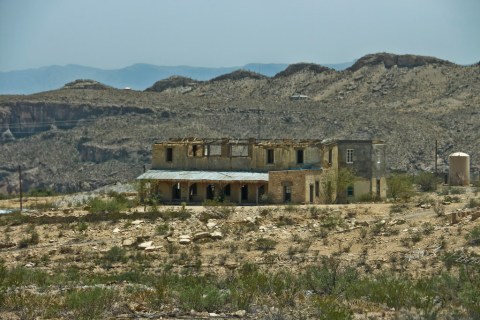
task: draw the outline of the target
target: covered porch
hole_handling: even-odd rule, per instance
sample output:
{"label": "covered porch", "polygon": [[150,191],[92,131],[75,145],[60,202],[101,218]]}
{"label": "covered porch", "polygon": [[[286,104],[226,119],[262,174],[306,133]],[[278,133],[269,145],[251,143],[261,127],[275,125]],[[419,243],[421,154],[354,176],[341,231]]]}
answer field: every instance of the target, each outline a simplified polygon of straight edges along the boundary
{"label": "covered porch", "polygon": [[141,183],[146,196],[155,198],[164,203],[202,203],[207,200],[226,201],[241,204],[260,204],[268,192],[268,173],[246,172],[192,171],[170,170],[149,170],[137,178]]}

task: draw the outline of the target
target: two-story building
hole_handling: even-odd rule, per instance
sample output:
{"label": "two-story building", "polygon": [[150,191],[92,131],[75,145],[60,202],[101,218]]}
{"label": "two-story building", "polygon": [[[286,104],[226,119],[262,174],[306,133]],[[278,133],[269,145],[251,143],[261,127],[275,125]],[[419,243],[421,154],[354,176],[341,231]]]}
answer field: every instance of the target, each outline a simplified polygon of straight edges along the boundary
{"label": "two-story building", "polygon": [[342,168],[351,168],[357,177],[354,183],[345,190],[345,197],[340,201],[350,201],[367,194],[383,199],[386,194],[385,171],[385,145],[380,141],[347,140],[335,141],[277,139],[273,140],[243,139],[206,139],[188,138],[186,139],[172,139],[154,144],[152,152],[152,168],[137,178],[144,186],[148,193],[165,203],[185,202],[190,203],[200,203],[209,199],[221,199],[236,203],[252,204],[267,203],[324,203],[326,198],[323,186]]}

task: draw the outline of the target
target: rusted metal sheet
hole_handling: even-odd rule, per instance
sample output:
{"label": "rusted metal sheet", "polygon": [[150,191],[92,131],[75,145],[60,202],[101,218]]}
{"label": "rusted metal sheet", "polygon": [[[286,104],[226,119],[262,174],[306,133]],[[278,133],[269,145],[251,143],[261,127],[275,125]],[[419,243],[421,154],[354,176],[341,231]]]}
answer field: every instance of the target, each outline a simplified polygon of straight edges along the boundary
{"label": "rusted metal sheet", "polygon": [[149,170],[137,178],[137,180],[156,180],[179,181],[233,181],[256,182],[268,182],[268,173],[247,172],[214,171],[192,171],[170,170]]}

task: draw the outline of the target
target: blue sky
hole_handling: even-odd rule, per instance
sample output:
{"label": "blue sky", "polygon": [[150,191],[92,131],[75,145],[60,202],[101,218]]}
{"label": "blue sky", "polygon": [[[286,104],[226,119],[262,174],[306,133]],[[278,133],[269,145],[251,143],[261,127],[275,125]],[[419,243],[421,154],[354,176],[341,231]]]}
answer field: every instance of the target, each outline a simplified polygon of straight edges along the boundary
{"label": "blue sky", "polygon": [[292,63],[296,62],[335,63],[352,61],[368,53],[382,52],[407,53],[434,56],[462,64],[474,63],[480,61],[480,0],[474,0],[299,0],[80,0],[0,0],[0,72],[52,65],[78,64],[108,69],[124,67],[136,63],[149,63],[158,65],[225,66],[237,66],[249,63]]}

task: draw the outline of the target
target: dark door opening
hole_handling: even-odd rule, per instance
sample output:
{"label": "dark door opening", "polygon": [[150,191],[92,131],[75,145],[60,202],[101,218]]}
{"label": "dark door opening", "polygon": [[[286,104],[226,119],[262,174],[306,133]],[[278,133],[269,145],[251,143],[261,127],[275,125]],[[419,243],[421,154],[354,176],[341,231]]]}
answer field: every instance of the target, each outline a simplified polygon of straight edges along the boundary
{"label": "dark door opening", "polygon": [[197,184],[195,183],[191,185],[189,189],[189,201],[193,201],[194,196],[198,195],[197,194]]}
{"label": "dark door opening", "polygon": [[228,184],[224,187],[223,192],[224,196],[230,197],[231,195],[231,186],[232,185]]}
{"label": "dark door opening", "polygon": [[381,195],[381,184],[380,179],[377,179],[376,182],[376,195],[377,199],[380,199]]}
{"label": "dark door opening", "polygon": [[172,200],[180,200],[181,198],[181,190],[180,183],[178,183],[172,186]]}
{"label": "dark door opening", "polygon": [[241,190],[241,200],[244,201],[248,201],[248,185],[242,185]]}
{"label": "dark door opening", "polygon": [[215,189],[214,185],[208,185],[206,189],[206,199],[211,200],[215,199],[214,198],[215,193]]}
{"label": "dark door opening", "polygon": [[291,186],[284,186],[284,202],[291,202]]}
{"label": "dark door opening", "polygon": [[309,194],[310,198],[309,202],[312,203],[314,202],[314,185],[311,184],[310,187]]}

